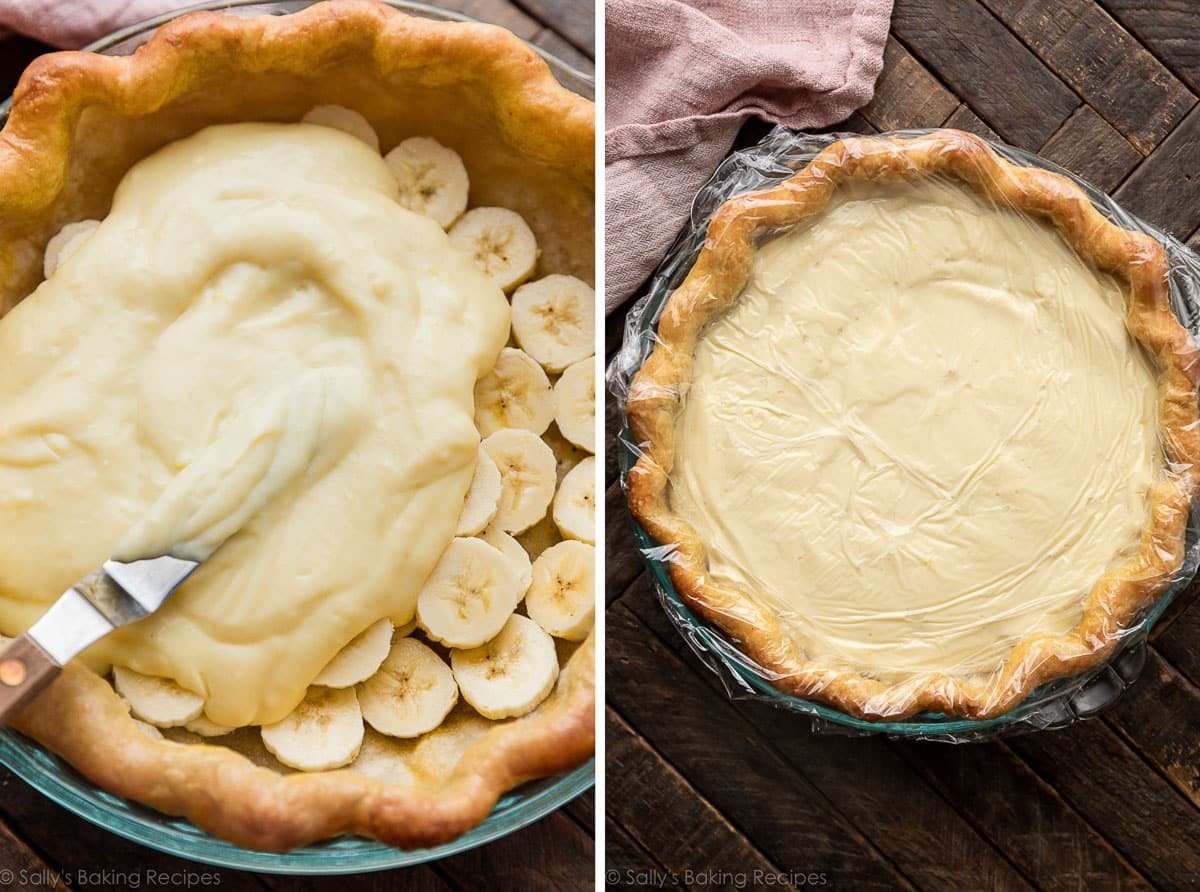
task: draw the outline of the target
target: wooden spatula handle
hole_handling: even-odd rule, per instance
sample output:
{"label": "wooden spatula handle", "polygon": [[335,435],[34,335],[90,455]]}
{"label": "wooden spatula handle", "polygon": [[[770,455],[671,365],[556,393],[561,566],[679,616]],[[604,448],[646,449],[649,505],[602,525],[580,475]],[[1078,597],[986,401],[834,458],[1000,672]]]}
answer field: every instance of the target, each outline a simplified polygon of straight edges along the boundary
{"label": "wooden spatula handle", "polygon": [[62,670],[61,666],[26,633],[13,640],[0,654],[0,727],[6,726],[13,716],[56,678]]}

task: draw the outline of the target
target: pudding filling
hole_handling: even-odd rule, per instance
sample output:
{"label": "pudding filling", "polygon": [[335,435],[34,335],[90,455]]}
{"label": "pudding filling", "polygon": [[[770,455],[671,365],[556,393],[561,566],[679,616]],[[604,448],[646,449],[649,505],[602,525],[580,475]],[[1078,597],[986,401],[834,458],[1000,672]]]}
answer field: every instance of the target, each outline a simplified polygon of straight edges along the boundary
{"label": "pudding filling", "polygon": [[928,671],[967,675],[995,670],[1019,640],[1035,634],[1064,634],[1079,623],[1086,599],[1102,573],[1137,551],[1149,515],[1148,490],[1164,468],[1157,436],[1157,385],[1153,363],[1126,331],[1123,289],[1080,259],[1048,224],[993,205],[955,182],[842,184],[823,213],[757,249],[751,278],[734,306],[706,328],[695,350],[693,379],[677,422],[670,505],[705,541],[712,582],[743,591],[773,610],[813,661],[895,683]]}
{"label": "pudding filling", "polygon": [[207,718],[230,727],[273,723],[295,708],[318,673],[350,640],[384,616],[401,626],[413,619],[418,591],[450,542],[475,468],[479,438],[473,419],[474,383],[492,367],[509,333],[509,309],[504,295],[433,222],[399,205],[396,181],[377,152],[338,130],[308,125],[238,124],[212,127],[166,147],[129,170],[105,220],[48,280],[0,321],[0,630],[13,635],[28,627],[64,590],[116,552],[131,555],[179,546],[182,557],[205,553],[236,531],[154,616],[110,635],[88,651],[86,658],[173,680],[204,697]]}

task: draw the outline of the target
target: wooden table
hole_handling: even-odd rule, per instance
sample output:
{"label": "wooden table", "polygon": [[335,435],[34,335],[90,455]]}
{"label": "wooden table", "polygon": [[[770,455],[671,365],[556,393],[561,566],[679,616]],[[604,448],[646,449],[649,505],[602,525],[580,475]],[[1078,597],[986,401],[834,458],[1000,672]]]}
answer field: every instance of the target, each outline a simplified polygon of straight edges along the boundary
{"label": "wooden table", "polygon": [[[1172,612],[1156,628],[1141,680],[1104,715],[1071,728],[978,745],[954,746],[812,735],[803,719],[758,703],[732,702],[667,622],[634,548],[610,439],[607,469],[607,865],[621,885],[685,886],[685,871],[737,873],[797,874],[795,883],[853,889],[1200,889],[1200,597]],[[898,0],[875,99],[839,129],[867,131],[946,125],[981,133],[1038,152],[1111,192],[1127,209],[1195,244],[1200,215],[1200,4],[1181,0]],[[607,326],[610,353],[620,338],[620,318]],[[703,888],[733,885],[736,877],[716,875]]]}
{"label": "wooden table", "polygon": [[[229,890],[336,890],[353,883],[354,890],[474,890],[488,888],[563,890],[591,889],[594,875],[594,833],[593,796],[590,792],[526,829],[486,846],[434,863],[414,868],[363,875],[352,880],[334,877],[306,879],[218,869],[168,856],[127,841],[78,818],[40,795],[0,766],[0,890],[124,890],[137,881],[143,889],[152,885],[150,871],[158,873],[158,885]],[[423,0],[501,25],[590,75],[594,45],[592,0],[523,0],[519,5],[502,0]],[[52,49],[22,37],[0,41],[0,95],[10,94],[20,73],[34,56]],[[186,871],[190,876],[164,876]]]}

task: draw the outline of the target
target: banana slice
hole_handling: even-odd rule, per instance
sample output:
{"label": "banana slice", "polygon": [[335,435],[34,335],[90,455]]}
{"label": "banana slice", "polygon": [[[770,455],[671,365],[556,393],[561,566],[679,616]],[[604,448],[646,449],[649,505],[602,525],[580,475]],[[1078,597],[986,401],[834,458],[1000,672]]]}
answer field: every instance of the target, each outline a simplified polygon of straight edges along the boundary
{"label": "banana slice", "polygon": [[354,760],[362,743],[364,726],[354,687],[339,689],[314,686],[309,689],[303,701],[287,716],[279,722],[261,727],[262,742],[278,761],[290,767],[305,771],[321,771],[340,767]]}
{"label": "banana slice", "polygon": [[339,130],[357,138],[376,151],[380,151],[380,142],[377,134],[372,126],[363,115],[351,109],[338,105],[320,105],[314,107],[302,117],[301,123],[326,127]]}
{"label": "banana slice", "polygon": [[519,602],[517,571],[500,551],[478,538],[456,538],[449,545],[418,595],[417,615],[420,625],[432,639],[451,647],[475,647],[496,635]]}
{"label": "banana slice", "polygon": [[186,690],[170,679],[147,676],[127,668],[115,666],[113,670],[114,687],[129,703],[134,716],[158,727],[171,727],[183,725],[197,718],[203,711],[204,701],[201,696]]}
{"label": "banana slice", "polygon": [[561,372],[569,366],[594,354],[594,333],[595,293],[587,284],[575,277],[555,274],[521,286],[512,297],[512,331],[518,345],[539,362],[549,373]]}
{"label": "banana slice", "polygon": [[137,729],[149,737],[156,740],[166,740],[161,730],[157,727],[153,725],[137,719],[132,719]]}
{"label": "banana slice", "polygon": [[531,711],[549,695],[557,679],[559,668],[553,639],[529,618],[514,613],[495,638],[483,645],[472,649],[451,651],[451,663],[454,675],[464,699],[486,718],[500,719],[522,715]]}
{"label": "banana slice", "polygon": [[364,719],[378,732],[394,737],[411,738],[428,732],[439,726],[458,701],[458,689],[450,667],[430,648],[416,639],[406,638],[396,642],[379,671],[358,687],[359,702]]}
{"label": "banana slice", "polygon": [[380,734],[368,727],[359,753],[350,768],[354,771],[387,783],[411,786],[417,784],[417,778],[409,764],[412,756],[413,742],[394,739]]}
{"label": "banana slice", "polygon": [[499,550],[509,561],[517,572],[519,597],[523,597],[532,581],[532,564],[529,555],[525,549],[514,537],[495,526],[490,526],[478,537]]}
{"label": "banana slice", "polygon": [[384,618],[374,623],[344,646],[313,680],[312,684],[334,688],[347,688],[365,680],[375,673],[388,655],[391,645],[393,626],[390,619]]}
{"label": "banana slice", "polygon": [[541,366],[527,354],[515,348],[505,348],[501,352],[493,369],[476,383],[474,394],[475,400],[475,423],[481,435],[485,437],[501,429],[516,428],[527,430],[539,435],[546,431],[555,415],[554,393],[549,380]]}
{"label": "banana slice", "polygon": [[592,357],[573,364],[564,371],[554,387],[555,420],[559,430],[566,439],[575,445],[591,453],[595,453],[595,363]]}
{"label": "banana slice", "polygon": [[520,215],[507,209],[494,207],[474,208],[459,219],[448,232],[452,245],[471,256],[482,271],[497,285],[505,291],[511,290],[532,275],[540,253],[533,233]]}
{"label": "banana slice", "polygon": [[530,618],[552,636],[574,641],[585,639],[594,622],[595,600],[595,547],[576,541],[564,541],[545,550],[533,565],[533,581],[525,599],[526,610]]}
{"label": "banana slice", "polygon": [[199,716],[182,726],[188,731],[202,737],[215,737],[224,736],[231,733],[235,730],[233,727],[221,725],[210,720],[203,713]]}
{"label": "banana slice", "polygon": [[400,626],[396,626],[393,633],[392,638],[393,643],[398,640],[412,635],[419,626],[415,618]]}
{"label": "banana slice", "polygon": [[565,476],[553,501],[552,516],[555,524],[565,538],[579,540],[593,545],[595,541],[595,457],[589,457],[578,464]]}
{"label": "banana slice", "polygon": [[445,230],[467,209],[469,184],[467,171],[459,154],[428,137],[415,137],[402,141],[383,158],[398,184],[400,205],[432,219]]}
{"label": "banana slice", "polygon": [[482,445],[496,464],[501,474],[502,490],[498,512],[492,522],[501,529],[514,534],[524,531],[544,517],[554,495],[557,465],[553,451],[533,432],[519,429],[505,429],[496,432],[484,439]]}
{"label": "banana slice", "polygon": [[480,446],[478,452],[474,475],[460,514],[456,531],[456,536],[471,536],[483,530],[494,518],[498,512],[502,491],[502,481],[499,469],[487,451]]}
{"label": "banana slice", "polygon": [[67,224],[46,244],[43,261],[44,277],[49,279],[53,274],[94,232],[99,225],[99,221],[90,219]]}

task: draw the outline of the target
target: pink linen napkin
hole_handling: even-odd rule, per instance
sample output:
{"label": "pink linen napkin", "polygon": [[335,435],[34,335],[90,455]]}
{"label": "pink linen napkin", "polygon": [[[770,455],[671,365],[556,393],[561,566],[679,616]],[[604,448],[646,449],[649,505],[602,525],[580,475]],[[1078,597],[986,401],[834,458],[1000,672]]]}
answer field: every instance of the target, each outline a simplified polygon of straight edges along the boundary
{"label": "pink linen napkin", "polygon": [[606,0],[606,311],[611,312],[631,295],[656,266],[686,220],[691,198],[730,150],[741,124],[752,114],[793,128],[816,128],[838,122],[869,101],[881,67],[893,0]]}
{"label": "pink linen napkin", "polygon": [[0,28],[18,32],[60,48],[78,48],[120,28],[165,12],[189,6],[197,0],[93,0],[0,0]]}

